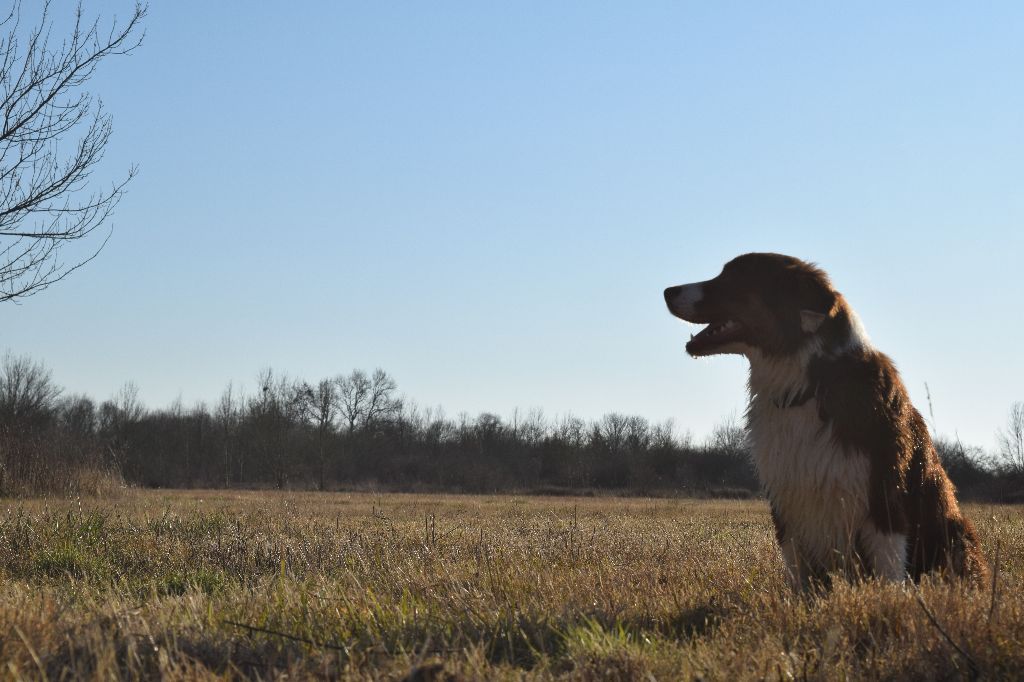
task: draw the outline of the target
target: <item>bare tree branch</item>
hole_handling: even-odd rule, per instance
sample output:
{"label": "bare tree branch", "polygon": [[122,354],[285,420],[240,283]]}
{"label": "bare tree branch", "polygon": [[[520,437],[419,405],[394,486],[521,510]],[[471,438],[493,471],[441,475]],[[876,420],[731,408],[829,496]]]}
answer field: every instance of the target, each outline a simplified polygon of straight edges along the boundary
{"label": "bare tree branch", "polygon": [[112,120],[99,99],[83,89],[103,59],[112,55],[127,55],[140,46],[145,34],[141,27],[148,7],[137,3],[126,23],[114,19],[107,30],[101,29],[100,20],[86,21],[80,4],[76,9],[70,34],[58,44],[52,38],[53,26],[49,0],[43,4],[39,21],[26,30],[22,23],[22,7],[17,2],[0,24],[7,32],[0,36],[0,301],[16,300],[36,293],[63,279],[96,257],[110,238],[110,232],[88,255],[66,262],[60,258],[62,245],[88,237],[108,220],[137,169],[130,168],[125,178],[104,188],[91,185],[92,175],[101,161],[112,131]]}

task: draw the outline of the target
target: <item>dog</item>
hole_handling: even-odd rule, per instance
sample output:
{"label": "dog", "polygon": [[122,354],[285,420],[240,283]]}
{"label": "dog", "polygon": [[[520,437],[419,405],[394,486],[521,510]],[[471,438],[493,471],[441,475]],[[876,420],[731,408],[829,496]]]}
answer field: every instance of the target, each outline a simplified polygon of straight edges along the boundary
{"label": "dog", "polygon": [[872,346],[856,314],[820,267],[793,257],[769,253],[749,253],[729,261],[715,279],[667,288],[663,296],[671,314],[688,322],[708,325],[686,343],[686,350],[694,358],[728,353],[747,356],[750,364],[747,424],[753,461],[768,498],[776,535],[790,584],[797,590],[828,583],[831,575],[917,581],[929,571],[982,583],[988,571],[972,523],[960,512],[953,485],[942,466],[920,413],[914,408],[892,360]]}

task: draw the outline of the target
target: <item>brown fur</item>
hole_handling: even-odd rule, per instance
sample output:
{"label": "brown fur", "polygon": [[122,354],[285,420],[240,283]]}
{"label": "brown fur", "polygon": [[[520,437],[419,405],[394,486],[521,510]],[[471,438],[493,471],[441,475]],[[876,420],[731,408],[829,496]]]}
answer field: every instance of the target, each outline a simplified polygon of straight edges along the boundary
{"label": "brown fur", "polygon": [[872,522],[882,531],[908,534],[908,571],[914,580],[931,571],[950,572],[954,575],[982,579],[987,569],[973,526],[961,513],[952,483],[941,465],[922,417],[912,405],[894,364],[885,354],[870,350],[856,354],[815,360],[810,367],[821,420],[832,425],[834,439],[869,454],[870,459],[869,508]]}

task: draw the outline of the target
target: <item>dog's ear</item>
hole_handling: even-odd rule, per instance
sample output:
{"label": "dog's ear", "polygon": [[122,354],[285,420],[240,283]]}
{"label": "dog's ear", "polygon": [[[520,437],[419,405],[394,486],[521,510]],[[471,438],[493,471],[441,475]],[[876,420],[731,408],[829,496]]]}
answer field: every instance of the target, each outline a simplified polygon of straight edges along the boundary
{"label": "dog's ear", "polygon": [[829,317],[828,314],[806,309],[800,311],[801,327],[804,332],[813,334],[817,332],[823,322]]}

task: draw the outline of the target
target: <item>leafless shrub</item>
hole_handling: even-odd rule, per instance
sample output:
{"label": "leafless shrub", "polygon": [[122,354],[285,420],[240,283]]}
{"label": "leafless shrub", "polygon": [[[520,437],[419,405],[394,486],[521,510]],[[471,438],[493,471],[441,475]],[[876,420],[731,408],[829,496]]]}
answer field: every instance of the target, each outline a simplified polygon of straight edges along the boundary
{"label": "leafless shrub", "polygon": [[999,453],[1005,465],[1016,474],[1024,474],[1024,402],[1015,402],[1011,407],[1007,420],[1006,426],[998,432]]}

